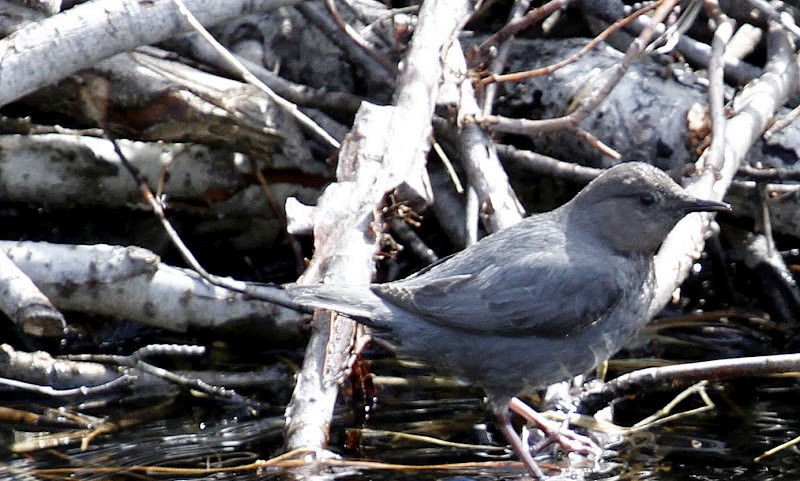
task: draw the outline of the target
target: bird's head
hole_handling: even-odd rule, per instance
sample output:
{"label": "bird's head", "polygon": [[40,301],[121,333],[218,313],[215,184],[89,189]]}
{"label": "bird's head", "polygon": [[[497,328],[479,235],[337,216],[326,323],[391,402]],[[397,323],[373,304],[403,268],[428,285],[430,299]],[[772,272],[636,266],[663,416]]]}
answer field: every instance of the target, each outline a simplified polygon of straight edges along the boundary
{"label": "bird's head", "polygon": [[727,203],[694,198],[660,169],[641,162],[627,162],[610,168],[584,188],[571,202],[570,217],[587,227],[616,249],[623,252],[655,252],[678,221],[690,212],[730,210]]}

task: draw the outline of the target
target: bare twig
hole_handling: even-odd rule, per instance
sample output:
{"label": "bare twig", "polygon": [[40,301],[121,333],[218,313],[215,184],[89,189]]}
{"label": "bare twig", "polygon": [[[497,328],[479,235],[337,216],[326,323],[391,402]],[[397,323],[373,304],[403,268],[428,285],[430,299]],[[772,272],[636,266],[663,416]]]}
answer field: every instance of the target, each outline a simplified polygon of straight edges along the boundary
{"label": "bare twig", "polygon": [[151,345],[138,350],[129,356],[115,355],[85,354],[64,356],[67,360],[109,363],[132,368],[186,388],[194,390],[215,398],[237,403],[256,409],[264,407],[262,403],[245,397],[226,387],[212,385],[199,378],[190,378],[172,372],[166,369],[158,367],[144,360],[147,356],[167,354],[171,355],[194,356],[205,354],[205,348],[201,346],[164,345]]}
{"label": "bare twig", "polygon": [[296,7],[308,21],[318,28],[324,33],[337,45],[376,82],[389,87],[394,86],[396,77],[392,73],[394,69],[387,70],[385,59],[378,62],[371,51],[367,51],[355,44],[347,33],[342,31],[326,9],[322,5],[311,2],[303,2]]}
{"label": "bare twig", "polygon": [[380,65],[391,75],[395,75],[398,73],[397,68],[388,61],[385,57],[381,55],[370,45],[366,41],[363,37],[344,21],[339,13],[334,0],[325,0],[325,4],[329,11],[333,20],[336,24],[347,37],[351,39],[352,43],[362,50]]}
{"label": "bare twig", "polygon": [[[587,15],[591,15],[610,23],[623,16],[626,8],[620,0],[581,0],[581,7]],[[680,35],[677,39],[677,49],[690,61],[707,67],[711,55],[710,47],[686,35]],[[760,75],[760,69],[736,58],[725,56],[723,60],[725,65],[725,73],[726,77],[733,80],[738,84],[743,85]],[[640,34],[648,25],[645,19],[638,19],[629,28],[636,34]],[[656,30],[660,33],[666,30],[665,26],[659,25]],[[627,46],[627,40],[622,43]]]}
{"label": "bare twig", "polygon": [[795,39],[800,40],[800,27],[797,26],[791,14],[787,12],[779,12],[765,0],[747,0],[749,4],[750,4],[758,10],[767,15],[770,20],[777,22],[785,29],[795,37]]}
{"label": "bare twig", "polygon": [[124,374],[117,378],[97,386],[83,386],[75,388],[62,389],[58,389],[48,386],[38,385],[16,380],[4,378],[0,378],[0,385],[11,387],[28,391],[52,397],[68,397],[79,396],[90,397],[101,393],[112,392],[132,384],[135,376]]}
{"label": "bare twig", "polygon": [[704,165],[714,169],[719,169],[723,162],[726,122],[724,94],[724,65],[722,60],[725,53],[725,47],[733,34],[734,28],[734,22],[721,13],[717,4],[714,14],[717,24],[712,41],[712,54],[709,64],[708,74],[709,82],[708,94],[712,127],[712,141],[703,158]]}
{"label": "bare twig", "polygon": [[201,35],[233,69],[237,70],[245,81],[257,87],[268,96],[279,106],[291,115],[302,125],[321,139],[333,147],[338,149],[340,145],[338,141],[331,136],[306,115],[298,109],[296,105],[279,96],[258,78],[254,75],[231,53],[215,39],[190,11],[182,0],[171,0],[181,14],[193,29]]}
{"label": "bare twig", "polygon": [[[363,99],[348,92],[336,92],[292,82],[267,69],[263,66],[238,55],[233,54],[246,68],[280,96],[294,103],[304,107],[315,107],[335,111],[343,111],[350,114],[354,114]],[[216,67],[221,70],[237,76],[238,71],[218,55],[214,49],[196,32],[184,34],[178,39],[171,39],[165,43],[169,49]]]}
{"label": "bare twig", "polygon": [[[502,43],[497,51],[497,55],[493,58],[489,67],[489,71],[498,73],[504,70],[513,41],[513,34],[509,34],[507,38]],[[479,90],[478,103],[481,107],[481,114],[487,115],[492,113],[494,101],[497,91],[498,85],[488,85],[484,88]],[[516,0],[509,14],[509,22],[501,31],[509,27],[512,23],[525,17],[531,16],[537,10],[544,10],[546,6],[538,8],[526,15],[525,12],[529,10],[530,6],[530,0]],[[486,47],[486,42],[490,41],[491,39],[478,46],[478,55],[484,56],[492,50]],[[562,6],[566,3],[559,0],[550,0],[547,5],[557,5]],[[470,54],[467,54],[467,58],[470,64],[474,65],[470,59]],[[475,63],[484,63],[481,59]],[[500,32],[492,36],[494,39]]]}
{"label": "bare twig", "polygon": [[737,175],[761,182],[779,182],[792,181],[796,182],[800,181],[800,172],[792,170],[788,168],[777,168],[753,167],[747,164],[742,164],[739,168]]}
{"label": "bare twig", "polygon": [[583,397],[594,405],[603,405],[616,398],[632,392],[651,392],[659,390],[667,390],[705,380],[712,381],[732,380],[744,377],[761,376],[800,371],[800,354],[785,354],[781,355],[763,356],[747,358],[726,359],[648,368],[626,374],[604,384],[599,391],[587,392]]}
{"label": "bare twig", "polygon": [[579,165],[574,163],[562,161],[534,152],[517,149],[513,146],[500,144],[495,146],[499,155],[503,158],[516,164],[523,168],[537,173],[567,180],[582,184],[586,184],[601,174],[604,170]]}
{"label": "bare twig", "polygon": [[656,8],[660,2],[654,2],[636,11],[630,15],[613,23],[579,50],[567,58],[553,64],[535,69],[526,71],[500,75],[492,75],[481,80],[481,84],[486,84],[498,82],[518,82],[532,77],[549,74],[580,59],[583,55],[598,45],[614,32],[633,22],[638,17]]}
{"label": "bare twig", "polygon": [[499,116],[485,116],[476,118],[477,122],[491,130],[519,134],[530,134],[536,132],[578,128],[580,123],[605,99],[613,88],[618,84],[630,65],[644,54],[647,45],[656,33],[656,29],[671,11],[678,0],[664,0],[653,14],[648,25],[632,43],[619,63],[607,70],[603,83],[574,111],[569,115],[557,118],[541,120],[513,119]]}
{"label": "bare twig", "polygon": [[[467,173],[470,185],[478,195],[484,226],[491,232],[510,226],[523,218],[524,210],[509,183],[508,178],[499,161],[492,142],[478,126],[472,123],[467,123],[458,126],[458,132],[449,132],[452,137],[457,138],[456,142],[460,149],[462,162]],[[445,74],[445,80],[454,82],[459,92],[458,118],[480,115],[480,109],[475,98],[475,93],[471,83],[466,75],[466,63],[459,42],[453,42],[445,57],[447,70]]]}

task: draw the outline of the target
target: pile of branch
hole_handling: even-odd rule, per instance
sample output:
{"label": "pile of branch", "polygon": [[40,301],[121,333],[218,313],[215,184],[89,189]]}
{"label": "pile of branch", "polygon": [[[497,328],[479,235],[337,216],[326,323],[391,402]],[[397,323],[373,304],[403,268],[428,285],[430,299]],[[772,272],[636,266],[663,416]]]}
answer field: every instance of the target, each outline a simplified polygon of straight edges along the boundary
{"label": "pile of branch", "polygon": [[[747,12],[737,12],[737,2],[658,0],[637,11],[615,0],[553,0],[534,7],[518,0],[498,31],[498,15],[461,0],[426,0],[417,8],[393,8],[367,0],[316,3],[286,0],[204,2],[195,0],[114,1],[94,0],[61,10],[59,2],[33,6],[0,1],[0,102],[4,116],[0,125],[0,202],[11,210],[40,209],[60,214],[48,233],[10,228],[0,246],[0,310],[13,325],[18,341],[4,346],[0,385],[50,396],[108,396],[120,385],[164,392],[163,381],[253,409],[263,407],[202,374],[164,371],[145,360],[152,355],[199,356],[175,346],[111,355],[55,359],[23,350],[55,340],[71,353],[70,338],[89,315],[115,323],[131,321],[172,333],[236,331],[280,346],[305,334],[304,315],[278,288],[255,281],[295,281],[360,284],[389,279],[409,266],[430,263],[438,257],[415,228],[419,214],[453,246],[464,246],[520,220],[526,213],[517,195],[534,196],[522,180],[533,177],[582,184],[622,160],[646,160],[668,171],[698,198],[726,200],[735,206],[727,227],[705,214],[692,214],[679,223],[656,257],[658,292],[648,315],[655,318],[673,299],[712,236],[721,230],[731,258],[773,279],[774,320],[794,319],[800,304],[800,293],[772,238],[773,230],[795,241],[800,235],[795,115],[783,107],[797,93],[800,31],[790,9],[779,12],[760,0],[749,0]],[[285,449],[326,453],[332,413],[342,383],[367,338],[349,318],[318,313],[286,413]],[[55,236],[73,222],[105,226],[110,212],[128,215],[137,236],[121,241],[118,233]],[[751,373],[797,369],[796,359],[759,363]],[[628,379],[592,399],[601,405],[634,388]],[[63,376],[56,379],[24,367],[33,357]],[[246,259],[249,270],[219,267],[229,259]],[[748,374],[739,370],[705,377],[719,380]],[[313,233],[313,258],[301,240]],[[79,208],[88,218],[68,220]],[[677,374],[664,374],[674,388]],[[169,255],[179,267],[160,261]]]}

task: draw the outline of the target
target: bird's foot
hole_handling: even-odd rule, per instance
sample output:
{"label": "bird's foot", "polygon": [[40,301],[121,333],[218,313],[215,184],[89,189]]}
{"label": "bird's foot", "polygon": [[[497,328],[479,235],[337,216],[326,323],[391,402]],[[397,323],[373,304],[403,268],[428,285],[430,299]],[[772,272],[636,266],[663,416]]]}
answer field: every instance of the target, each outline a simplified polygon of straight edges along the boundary
{"label": "bird's foot", "polygon": [[554,443],[558,443],[565,451],[576,453],[585,456],[592,456],[599,457],[603,451],[592,439],[569,430],[564,430],[557,426],[548,425],[544,426],[536,425],[544,433],[545,437],[531,447],[531,451],[535,453],[543,450]]}
{"label": "bird's foot", "polygon": [[558,443],[565,451],[572,452],[586,456],[594,456],[599,457],[603,451],[594,441],[587,437],[576,433],[568,429],[564,429],[560,426],[547,419],[541,414],[530,407],[517,398],[513,398],[509,403],[509,409],[522,417],[529,422],[535,425],[545,435],[544,439],[540,441],[532,447],[532,452],[539,452],[554,443]]}
{"label": "bird's foot", "polygon": [[538,465],[531,455],[529,447],[523,444],[521,439],[514,430],[511,421],[511,417],[508,410],[498,414],[498,426],[520,461],[524,464],[529,474],[536,480],[545,480],[547,477]]}

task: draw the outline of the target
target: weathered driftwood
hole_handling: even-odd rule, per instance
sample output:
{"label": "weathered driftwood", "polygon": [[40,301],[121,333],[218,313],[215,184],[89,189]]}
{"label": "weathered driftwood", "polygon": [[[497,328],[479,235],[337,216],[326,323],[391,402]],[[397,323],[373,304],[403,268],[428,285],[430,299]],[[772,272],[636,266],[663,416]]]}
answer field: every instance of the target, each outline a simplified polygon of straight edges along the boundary
{"label": "weathered driftwood", "polygon": [[55,308],[51,302],[27,276],[5,254],[0,254],[0,306],[0,310],[25,334],[40,337],[62,338],[66,326],[66,322],[62,314]]}
{"label": "weathered driftwood", "polygon": [[78,246],[31,242],[1,241],[0,248],[60,309],[110,317],[116,319],[127,319],[177,332],[184,332],[190,328],[225,330],[237,330],[240,335],[246,333],[273,342],[281,342],[299,335],[298,314],[294,311],[261,301],[251,300],[225,289],[210,285],[192,271],[161,264],[157,255],[144,249],[131,247],[117,247],[105,245]]}
{"label": "weathered driftwood", "polygon": [[[0,41],[0,55],[5,61],[0,79],[0,105],[4,105],[49,84],[55,83],[67,76],[114,55],[166,39],[187,29],[187,25],[171,0],[157,0],[146,4],[128,0],[111,4],[101,1],[88,2],[22,28]],[[250,12],[269,10],[296,3],[296,0],[265,0],[253,2],[237,1],[214,3],[190,0],[185,3],[203,23],[213,25]]]}
{"label": "weathered driftwood", "polygon": [[[0,198],[7,202],[29,203],[55,209],[64,209],[76,206],[104,208],[141,207],[146,205],[129,174],[124,169],[110,142],[102,138],[64,134],[0,135]],[[209,219],[218,216],[249,218],[274,217],[271,207],[257,183],[249,164],[242,165],[242,158],[229,150],[195,144],[154,143],[120,140],[119,146],[129,161],[141,171],[158,189],[172,209],[206,213]],[[281,204],[290,196],[309,203],[317,197],[326,177],[313,174],[303,174],[297,170],[264,168],[262,172],[270,181],[270,190],[275,201]]]}
{"label": "weathered driftwood", "polygon": [[162,58],[167,53],[156,49],[145,49],[113,56],[64,80],[57,85],[45,88],[25,98],[24,103],[42,112],[69,116],[83,125],[94,121],[85,111],[79,91],[98,77],[109,82],[107,98],[103,99],[107,126],[116,137],[137,140],[177,143],[193,142],[200,144],[225,146],[232,150],[244,153],[255,159],[262,159],[278,167],[325,170],[323,166],[314,161],[304,138],[295,121],[253,86],[207,73],[175,61]]}
{"label": "weathered driftwood", "polygon": [[[794,51],[794,45],[787,33],[773,26],[769,31],[771,56],[761,77],[748,84],[734,100],[734,116],[727,120],[724,130],[724,152],[717,164],[703,164],[703,158],[698,168],[700,175],[689,180],[686,189],[696,197],[722,200],[739,166],[756,140],[760,137],[779,108],[798,87],[798,73],[800,58]],[[687,276],[692,264],[701,251],[710,223],[709,215],[693,213],[682,220],[664,242],[656,258],[657,295],[650,309],[653,315],[662,309],[670,299],[674,291]]]}
{"label": "weathered driftwood", "polygon": [[[315,233],[316,255],[302,281],[311,282],[369,283],[372,279],[373,265],[372,257],[375,252],[381,225],[369,226],[387,191],[399,186],[401,182],[408,186],[401,197],[415,201],[415,197],[428,198],[427,176],[424,170],[424,157],[429,146],[430,124],[442,72],[441,56],[444,49],[471,10],[467,2],[435,0],[423,5],[417,30],[398,82],[394,105],[381,114],[374,108],[364,107],[348,148],[344,148],[340,154],[339,183],[328,188],[320,203],[323,209],[315,214]],[[287,409],[287,449],[303,447],[319,450],[326,448],[329,423],[337,393],[337,382],[349,356],[349,344],[354,341],[355,323],[335,315],[329,323],[318,317],[317,330],[312,337],[292,401]]]}
{"label": "weathered driftwood", "polygon": [[50,15],[41,11],[11,0],[2,0],[0,3],[0,34],[4,37],[17,30],[31,23],[34,23]]}
{"label": "weathered driftwood", "polygon": [[24,382],[50,388],[54,390],[70,390],[76,388],[98,386],[118,379],[125,369],[98,363],[78,362],[55,359],[48,353],[39,351],[31,353],[19,351],[7,344],[0,344],[0,377]]}

